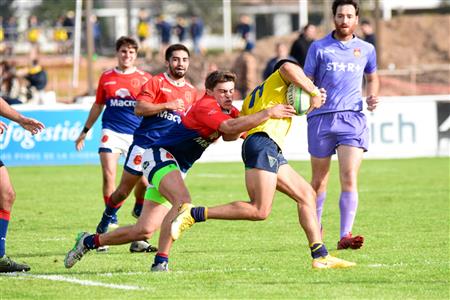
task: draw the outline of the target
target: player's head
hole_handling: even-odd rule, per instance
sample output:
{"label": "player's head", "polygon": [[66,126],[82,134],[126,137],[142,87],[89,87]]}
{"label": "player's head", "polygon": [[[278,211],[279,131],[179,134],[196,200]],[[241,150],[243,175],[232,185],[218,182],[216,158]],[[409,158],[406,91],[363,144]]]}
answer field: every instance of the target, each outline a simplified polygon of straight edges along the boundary
{"label": "player's head", "polygon": [[280,69],[283,64],[288,63],[292,63],[296,65],[300,66],[296,61],[289,59],[282,59],[276,63],[272,71],[272,73],[278,71],[276,70]]}
{"label": "player's head", "polygon": [[337,35],[340,37],[344,37],[351,36],[355,30],[358,23],[359,9],[359,5],[358,1],[354,0],[335,0],[332,5],[333,17]]}
{"label": "player's head", "polygon": [[173,44],[167,48],[165,53],[166,67],[168,68],[169,74],[175,79],[180,79],[184,77],[187,70],[189,66],[190,53],[186,46],[179,44]]}
{"label": "player's head", "polygon": [[210,96],[214,97],[222,108],[229,111],[232,107],[232,103],[234,91],[236,76],[233,72],[217,70],[210,73],[207,77],[205,83],[206,93]]}
{"label": "player's head", "polygon": [[136,40],[130,37],[122,36],[116,42],[116,55],[118,62],[118,66],[121,70],[133,67],[137,56],[138,44]]}

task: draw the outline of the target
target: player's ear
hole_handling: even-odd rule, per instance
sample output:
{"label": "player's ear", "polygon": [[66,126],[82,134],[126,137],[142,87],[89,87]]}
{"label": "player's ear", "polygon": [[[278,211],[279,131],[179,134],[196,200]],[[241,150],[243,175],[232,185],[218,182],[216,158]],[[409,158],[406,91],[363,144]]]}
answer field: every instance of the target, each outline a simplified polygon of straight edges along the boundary
{"label": "player's ear", "polygon": [[210,96],[213,96],[213,90],[207,89],[206,90],[206,94]]}

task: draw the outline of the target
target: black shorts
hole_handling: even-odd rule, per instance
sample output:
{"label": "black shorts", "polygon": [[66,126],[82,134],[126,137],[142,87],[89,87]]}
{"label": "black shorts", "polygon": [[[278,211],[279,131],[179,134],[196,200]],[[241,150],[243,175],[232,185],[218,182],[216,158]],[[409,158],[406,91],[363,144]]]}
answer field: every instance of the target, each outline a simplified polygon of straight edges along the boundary
{"label": "black shorts", "polygon": [[4,164],[0,159],[0,167],[4,166]]}
{"label": "black shorts", "polygon": [[242,158],[245,165],[246,169],[251,169],[253,168],[265,170],[273,173],[277,173],[280,166],[288,163],[284,157],[280,148],[267,134],[262,132],[258,132],[251,135],[246,138],[242,146]]}

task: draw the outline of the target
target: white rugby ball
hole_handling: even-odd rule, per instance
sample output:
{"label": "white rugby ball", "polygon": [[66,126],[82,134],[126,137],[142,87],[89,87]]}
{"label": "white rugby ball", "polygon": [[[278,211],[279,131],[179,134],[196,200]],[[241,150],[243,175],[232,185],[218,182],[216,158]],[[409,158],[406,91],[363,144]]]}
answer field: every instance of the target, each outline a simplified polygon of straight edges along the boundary
{"label": "white rugby ball", "polygon": [[295,109],[297,113],[297,115],[305,115],[310,106],[310,95],[299,87],[291,83],[288,87],[286,94],[286,99],[288,104],[292,105]]}

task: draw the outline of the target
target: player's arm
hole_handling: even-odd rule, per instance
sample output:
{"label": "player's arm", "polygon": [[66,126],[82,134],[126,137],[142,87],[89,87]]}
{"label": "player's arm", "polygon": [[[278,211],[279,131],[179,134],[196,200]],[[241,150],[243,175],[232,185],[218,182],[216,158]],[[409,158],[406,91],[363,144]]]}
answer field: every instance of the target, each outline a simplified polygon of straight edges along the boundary
{"label": "player's arm", "polygon": [[[40,122],[34,119],[25,117],[17,111],[10,106],[4,99],[0,97],[0,115],[6,118],[16,122],[26,130],[34,134],[39,132],[46,127]],[[2,134],[7,128],[6,124],[0,121],[0,134]]]}
{"label": "player's arm", "polygon": [[154,103],[146,101],[135,101],[137,102],[135,108],[135,114],[138,116],[143,116],[143,117],[155,115],[159,113],[160,112],[167,110],[184,110],[184,101],[181,99],[176,99],[176,100],[164,103]]}
{"label": "player's arm", "polygon": [[271,107],[253,114],[236,118],[228,119],[220,123],[219,130],[223,135],[222,138],[226,141],[236,140],[240,137],[242,133],[251,129],[257,126],[270,118],[277,118],[275,119],[287,118],[295,116],[295,110],[291,105],[278,104],[278,105]]}
{"label": "player's arm", "polygon": [[316,87],[311,79],[306,76],[301,67],[297,65],[292,63],[286,62],[280,67],[279,71],[282,77],[287,83],[291,83],[301,88],[305,91],[311,95],[310,102],[310,107],[307,113],[316,108],[321,107],[326,100],[326,93],[325,89]]}
{"label": "player's arm", "polygon": [[366,74],[366,79],[367,83],[366,88],[366,94],[368,95],[366,99],[369,111],[373,111],[375,110],[377,106],[379,101],[378,97],[379,87],[379,78],[377,73],[375,72],[374,72],[370,74]]}
{"label": "player's arm", "polygon": [[77,139],[75,141],[76,151],[81,151],[84,147],[84,141],[86,137],[88,132],[92,127],[102,112],[104,107],[104,104],[102,104],[95,102],[92,106],[87,119],[85,123],[84,127]]}

